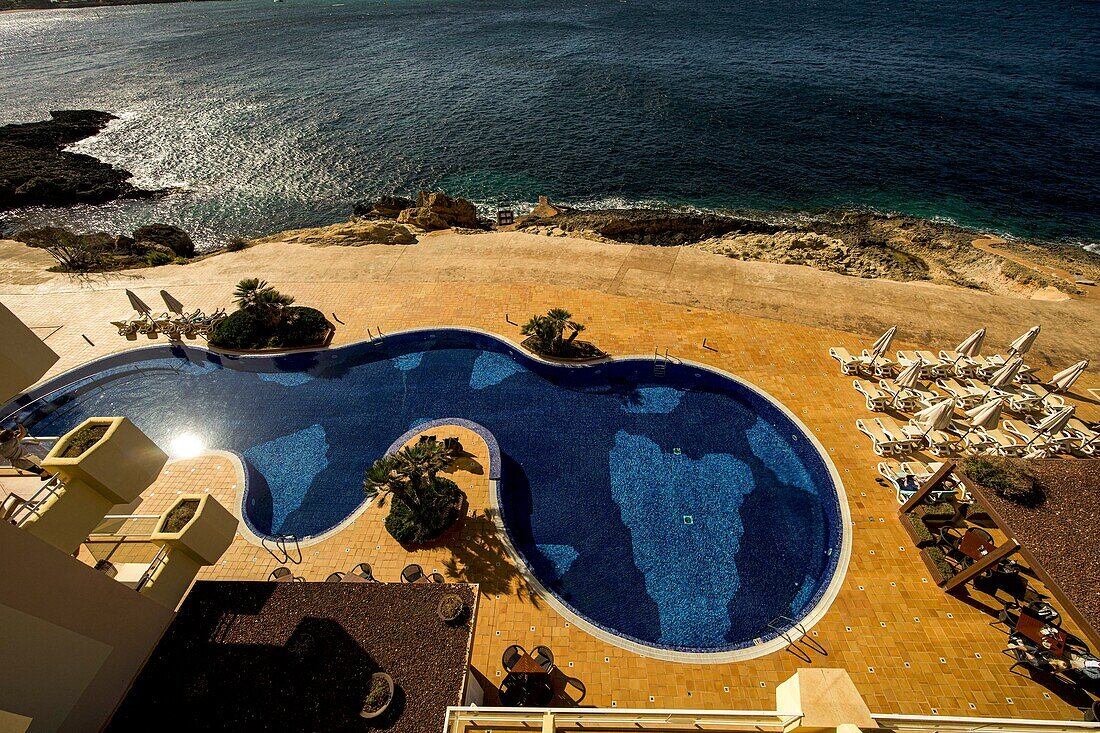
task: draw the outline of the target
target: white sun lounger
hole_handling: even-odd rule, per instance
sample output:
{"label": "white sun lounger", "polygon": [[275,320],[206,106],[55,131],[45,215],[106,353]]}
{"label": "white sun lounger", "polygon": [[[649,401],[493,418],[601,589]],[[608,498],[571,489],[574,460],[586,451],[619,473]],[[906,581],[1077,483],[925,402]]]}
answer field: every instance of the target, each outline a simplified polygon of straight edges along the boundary
{"label": "white sun lounger", "polygon": [[945,391],[950,397],[954,398],[957,404],[964,409],[976,406],[982,401],[989,389],[981,389],[972,379],[945,377],[936,381],[936,385]]}
{"label": "white sun lounger", "polygon": [[870,418],[865,420],[861,419],[856,421],[856,427],[871,439],[873,451],[879,456],[895,455],[905,452],[911,444],[911,439],[894,423],[896,430],[892,432],[887,427],[882,418]]}
{"label": "white sun lounger", "polygon": [[938,355],[940,360],[945,364],[945,368],[948,373],[954,372],[958,377],[968,377],[973,376],[976,372],[977,364],[968,357],[952,350],[941,350]]}
{"label": "white sun lounger", "polygon": [[1073,449],[1090,456],[1100,453],[1100,433],[1087,426],[1083,421],[1075,417],[1069,420],[1066,432],[1074,436],[1075,441],[1071,446]]}
{"label": "white sun lounger", "polygon": [[861,364],[860,357],[853,355],[844,347],[831,347],[828,351],[830,357],[838,361],[843,375],[853,375],[858,374]]}
{"label": "white sun lounger", "polygon": [[[942,465],[939,461],[928,464],[918,461],[899,462],[891,460],[878,463],[877,469],[879,473],[894,486],[897,503],[902,504],[907,500],[920,488],[920,484],[931,477]],[[938,489],[930,493],[930,498],[934,501],[957,494],[956,487]]]}
{"label": "white sun lounger", "polygon": [[965,445],[975,452],[1008,456],[1017,456],[1024,452],[1026,448],[1023,442],[999,429],[989,429],[977,428],[965,437]]}
{"label": "white sun lounger", "polygon": [[867,409],[874,412],[884,411],[890,403],[892,396],[882,391],[873,382],[862,379],[854,379],[853,384],[854,388],[865,397]]}
{"label": "white sun lounger", "polygon": [[879,388],[891,395],[893,406],[904,412],[915,412],[930,406],[944,396],[924,385],[911,388],[903,388],[891,379],[881,379],[879,383]]}
{"label": "white sun lounger", "polygon": [[1064,431],[1054,436],[1037,433],[1033,426],[1022,421],[1006,420],[1001,424],[1005,431],[1015,437],[1019,437],[1029,448],[1040,448],[1049,454],[1062,452],[1074,442],[1074,436]]}
{"label": "white sun lounger", "polygon": [[933,378],[947,374],[950,370],[950,365],[943,362],[933,352],[925,350],[896,351],[899,366],[905,368],[919,361],[922,365],[921,374],[923,378]]}

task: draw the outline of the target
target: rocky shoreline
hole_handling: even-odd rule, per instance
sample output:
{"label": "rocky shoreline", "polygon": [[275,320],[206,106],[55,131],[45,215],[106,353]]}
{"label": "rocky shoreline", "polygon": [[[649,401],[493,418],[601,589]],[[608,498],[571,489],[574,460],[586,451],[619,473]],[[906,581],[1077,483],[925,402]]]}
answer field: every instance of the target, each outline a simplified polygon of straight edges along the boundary
{"label": "rocky shoreline", "polygon": [[972,230],[909,216],[833,210],[796,220],[774,221],[677,210],[557,210],[520,218],[517,230],[549,236],[580,236],[600,241],[661,246],[690,246],[737,259],[806,266],[850,276],[905,281],[924,281],[1029,297],[1065,297],[1084,294],[1100,276],[1100,255],[1069,245],[1033,244],[980,235]]}
{"label": "rocky shoreline", "polygon": [[99,204],[122,198],[142,198],[156,195],[161,192],[142,190],[130,183],[131,173],[114,167],[91,156],[64,150],[66,146],[99,133],[115,116],[109,113],[91,110],[50,111],[51,119],[44,121],[0,126],[0,211],[32,206],[67,206],[77,204]]}

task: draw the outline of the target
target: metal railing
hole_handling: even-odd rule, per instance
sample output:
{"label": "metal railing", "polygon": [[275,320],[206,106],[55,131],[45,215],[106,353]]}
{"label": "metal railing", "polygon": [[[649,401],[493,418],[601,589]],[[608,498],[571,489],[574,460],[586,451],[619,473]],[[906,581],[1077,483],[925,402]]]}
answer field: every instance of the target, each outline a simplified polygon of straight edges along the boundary
{"label": "metal railing", "polygon": [[1090,722],[1000,718],[904,715],[898,714],[873,714],[872,718],[880,728],[899,732],[928,733],[1050,733],[1057,731],[1100,731],[1100,723]]}
{"label": "metal railing", "polygon": [[444,733],[461,733],[485,729],[522,731],[527,730],[543,730],[548,716],[553,717],[552,729],[556,731],[620,731],[626,729],[638,731],[675,731],[684,730],[786,732],[796,727],[802,716],[798,714],[785,714],[773,711],[729,711],[587,708],[511,708],[489,707],[448,707]]}
{"label": "metal railing", "polygon": [[55,475],[41,486],[30,498],[23,501],[15,508],[8,520],[17,526],[22,526],[33,518],[41,517],[44,507],[51,499],[60,495],[64,491],[64,486],[59,476]]}
{"label": "metal railing", "polygon": [[140,592],[152,579],[156,573],[167,561],[170,551],[168,546],[162,546],[160,550],[143,573],[136,586],[136,590]]}
{"label": "metal railing", "polygon": [[109,539],[146,538],[156,531],[157,520],[161,519],[159,515],[152,514],[148,515],[141,514],[115,515],[108,514],[89,534],[89,539],[98,540]]}

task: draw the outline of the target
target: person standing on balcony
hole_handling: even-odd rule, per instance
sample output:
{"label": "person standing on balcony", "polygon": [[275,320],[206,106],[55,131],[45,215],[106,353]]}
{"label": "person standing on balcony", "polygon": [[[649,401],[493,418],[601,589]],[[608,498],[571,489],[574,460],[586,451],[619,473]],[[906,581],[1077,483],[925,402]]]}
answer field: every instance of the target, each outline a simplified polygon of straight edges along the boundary
{"label": "person standing on balcony", "polygon": [[6,460],[16,469],[38,475],[43,482],[51,478],[50,474],[33,460],[30,454],[21,442],[27,435],[26,429],[21,425],[17,425],[17,430],[0,430],[0,457]]}

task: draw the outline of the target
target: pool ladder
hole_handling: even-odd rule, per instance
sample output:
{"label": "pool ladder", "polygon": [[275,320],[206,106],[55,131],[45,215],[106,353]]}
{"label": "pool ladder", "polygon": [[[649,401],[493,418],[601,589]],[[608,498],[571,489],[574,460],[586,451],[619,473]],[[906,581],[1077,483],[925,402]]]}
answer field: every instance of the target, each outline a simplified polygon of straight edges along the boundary
{"label": "pool ladder", "polygon": [[369,343],[375,346],[381,346],[384,342],[385,336],[380,327],[376,327],[378,333],[373,333],[370,327],[368,327],[368,333]]}
{"label": "pool ladder", "polygon": [[272,537],[265,536],[261,538],[261,545],[279,564],[300,564],[303,558],[298,538],[294,535],[280,535]]}
{"label": "pool ladder", "polygon": [[658,351],[658,347],[655,346],[653,361],[653,376],[659,378],[664,378],[666,374],[667,366],[669,359],[667,347],[662,356]]}

